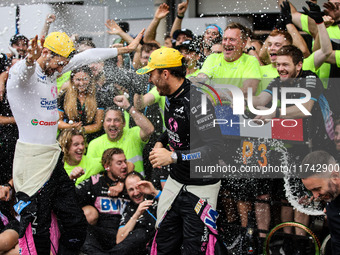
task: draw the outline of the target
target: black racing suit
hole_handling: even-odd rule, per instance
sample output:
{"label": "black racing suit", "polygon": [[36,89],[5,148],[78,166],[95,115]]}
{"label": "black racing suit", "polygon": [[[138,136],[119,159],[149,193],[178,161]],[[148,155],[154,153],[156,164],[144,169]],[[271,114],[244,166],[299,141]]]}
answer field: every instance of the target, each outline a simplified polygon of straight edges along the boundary
{"label": "black racing suit", "polygon": [[[165,120],[166,130],[159,139],[165,148],[168,143],[171,150],[175,151],[178,158],[177,163],[171,165],[170,175],[173,180],[185,185],[196,185],[204,187],[204,185],[216,184],[220,179],[205,178],[195,179],[190,178],[190,173],[196,165],[216,165],[221,155],[225,150],[219,126],[213,127],[213,119],[216,119],[214,110],[211,102],[207,99],[207,115],[201,115],[202,99],[202,94],[196,87],[192,86],[190,81],[186,79],[176,92],[166,98],[165,111]],[[156,238],[157,248],[157,254],[190,254],[205,254],[203,244],[206,240],[208,231],[204,224],[197,215],[192,204],[191,198],[186,191],[182,191],[178,195],[160,225],[158,231]]]}
{"label": "black racing suit", "polygon": [[339,219],[340,211],[340,196],[338,196],[331,202],[327,205],[326,209],[327,219],[329,224],[328,224],[331,236],[331,240],[332,254],[340,254],[340,217]]}
{"label": "black racing suit", "polygon": [[[22,192],[15,193],[19,201],[24,201],[30,203],[20,213],[20,228],[19,235],[26,241],[25,245],[30,252],[34,252],[27,239],[31,237],[27,235],[27,226],[31,223],[35,247],[38,255],[50,254],[51,246],[50,236],[51,216],[51,209],[56,215],[61,236],[59,240],[59,245],[58,254],[66,255],[76,254],[79,250],[85,239],[86,235],[86,219],[83,212],[77,203],[74,184],[69,178],[64,168],[63,157],[63,153],[61,153],[58,161],[50,178],[34,195],[30,197],[26,194]],[[52,244],[52,249],[57,250]],[[14,208],[18,210],[17,204]]]}
{"label": "black racing suit", "polygon": [[110,179],[105,171],[103,175],[99,174],[93,176],[77,185],[76,190],[78,200],[81,206],[92,205],[99,211],[99,217],[96,225],[89,225],[87,237],[82,250],[88,254],[105,254],[116,245],[116,236],[123,211],[126,206],[129,202],[128,196],[122,192],[118,197],[112,197],[108,195],[109,186],[114,186],[119,182]]}
{"label": "black racing suit", "polygon": [[[152,240],[155,231],[157,200],[149,207],[149,209],[142,214],[138,219],[134,228],[123,241],[116,245],[114,249],[110,251],[110,255],[146,255],[146,246],[148,242]],[[119,228],[124,227],[129,221],[133,216],[137,210],[139,205],[132,202],[130,202],[125,209],[121,220]]]}

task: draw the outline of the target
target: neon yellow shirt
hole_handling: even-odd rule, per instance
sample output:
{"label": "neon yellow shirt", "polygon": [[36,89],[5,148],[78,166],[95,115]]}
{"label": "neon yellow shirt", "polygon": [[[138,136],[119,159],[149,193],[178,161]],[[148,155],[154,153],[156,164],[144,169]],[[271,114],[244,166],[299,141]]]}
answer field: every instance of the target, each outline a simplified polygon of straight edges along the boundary
{"label": "neon yellow shirt", "polygon": [[200,72],[200,69],[197,69],[195,72],[187,75],[186,74],[186,78],[192,77],[196,77]]}
{"label": "neon yellow shirt", "polygon": [[301,14],[300,21],[301,19],[301,28],[302,30],[310,35],[311,35],[310,30],[309,32],[308,19],[308,15],[304,14]]}
{"label": "neon yellow shirt", "polygon": [[149,141],[143,142],[140,136],[140,127],[136,126],[128,129],[124,127],[123,136],[117,141],[113,142],[109,140],[107,134],[103,134],[103,135],[91,141],[88,147],[87,157],[91,159],[101,160],[103,152],[107,149],[112,148],[119,148],[123,150],[127,160],[135,165],[135,171],[143,173],[144,172],[143,161],[143,149],[146,144]]}
{"label": "neon yellow shirt", "polygon": [[58,92],[59,92],[63,84],[69,80],[70,80],[71,71],[67,72],[62,75],[58,78],[57,78],[56,82],[57,80],[57,88]]}
{"label": "neon yellow shirt", "polygon": [[223,53],[217,54],[212,54],[208,56],[203,65],[200,72],[206,74],[209,78],[213,79],[215,83],[220,84],[232,84],[240,88],[243,87],[243,81],[250,79],[261,79],[260,70],[260,66],[258,60],[253,56],[246,54],[242,54],[242,56],[238,59],[236,61],[230,62],[225,61]]}
{"label": "neon yellow shirt", "polygon": [[265,90],[271,81],[279,75],[276,68],[271,64],[267,64],[269,65],[260,66],[261,76],[261,81],[258,86],[258,89],[256,95],[260,94],[258,93],[259,89],[261,91]]}
{"label": "neon yellow shirt", "polygon": [[90,159],[85,155],[83,155],[82,159],[78,165],[74,166],[69,165],[66,161],[64,164],[64,167],[68,175],[70,175],[72,171],[75,167],[82,167],[85,172],[85,174],[78,178],[76,181],[75,185],[77,185],[81,182],[89,178],[93,175],[95,175],[99,173],[104,170],[104,169],[101,163],[101,158],[96,160]]}

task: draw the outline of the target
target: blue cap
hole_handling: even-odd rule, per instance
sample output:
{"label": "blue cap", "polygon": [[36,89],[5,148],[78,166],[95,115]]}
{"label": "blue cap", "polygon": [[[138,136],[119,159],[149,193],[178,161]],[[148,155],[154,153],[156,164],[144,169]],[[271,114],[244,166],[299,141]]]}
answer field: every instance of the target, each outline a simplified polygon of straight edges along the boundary
{"label": "blue cap", "polygon": [[220,28],[222,27],[220,27],[216,24],[211,24],[207,26],[205,30],[206,31],[208,29],[213,29],[218,30],[221,37],[223,36],[223,30]]}

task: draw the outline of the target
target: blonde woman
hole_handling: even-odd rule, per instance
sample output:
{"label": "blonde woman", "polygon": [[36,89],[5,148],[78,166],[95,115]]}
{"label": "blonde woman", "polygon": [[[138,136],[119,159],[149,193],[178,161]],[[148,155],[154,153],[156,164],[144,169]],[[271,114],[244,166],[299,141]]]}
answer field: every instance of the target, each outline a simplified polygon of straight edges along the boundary
{"label": "blonde woman", "polygon": [[71,83],[64,93],[61,94],[58,99],[58,104],[59,118],[58,129],[60,130],[72,128],[84,128],[84,131],[87,136],[87,142],[95,138],[101,134],[100,132],[102,128],[102,122],[104,111],[96,97],[96,92],[95,85],[92,79],[93,75],[91,70],[87,65],[71,71]]}

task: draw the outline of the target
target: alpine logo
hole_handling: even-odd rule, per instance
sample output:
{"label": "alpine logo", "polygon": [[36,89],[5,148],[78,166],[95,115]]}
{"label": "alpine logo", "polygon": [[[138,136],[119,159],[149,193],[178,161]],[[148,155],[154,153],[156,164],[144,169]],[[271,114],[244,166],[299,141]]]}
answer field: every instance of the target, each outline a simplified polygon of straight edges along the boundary
{"label": "alpine logo", "polygon": [[178,113],[182,114],[184,111],[184,106],[182,106],[182,107],[178,109],[176,107],[175,112]]}
{"label": "alpine logo", "polygon": [[35,126],[39,125],[42,126],[53,126],[57,124],[57,121],[39,121],[36,119],[32,119],[31,122],[32,125]]}

